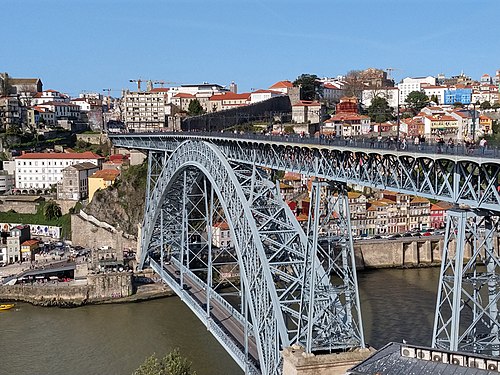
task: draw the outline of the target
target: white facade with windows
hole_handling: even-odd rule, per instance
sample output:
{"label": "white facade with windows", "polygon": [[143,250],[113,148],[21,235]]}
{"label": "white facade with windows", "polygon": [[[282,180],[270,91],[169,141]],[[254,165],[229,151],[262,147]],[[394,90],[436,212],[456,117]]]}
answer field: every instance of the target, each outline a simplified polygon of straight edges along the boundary
{"label": "white facade with windows", "polygon": [[95,165],[100,169],[102,165],[102,157],[91,152],[86,152],[82,153],[28,153],[16,158],[16,179],[15,184],[17,189],[46,189],[59,182],[63,176],[63,169],[75,164],[84,163],[91,163]]}
{"label": "white facade with windows", "polygon": [[391,106],[396,112],[398,104],[398,87],[384,87],[380,88],[367,89],[362,91],[362,103],[365,108],[371,106],[372,100],[378,97],[386,99],[387,102],[390,108]]}
{"label": "white facade with windows", "polygon": [[423,84],[425,85],[421,85],[421,88],[428,98],[431,99],[434,95],[438,100],[436,104],[439,105],[444,104],[444,100],[445,96],[444,95],[445,91],[449,89],[447,86],[443,86],[427,85]]}
{"label": "white facade with windows", "polygon": [[416,91],[422,91],[422,84],[432,85],[436,85],[436,78],[431,76],[425,77],[416,77],[414,78],[408,77],[404,79],[397,85],[400,91],[400,103],[404,103],[409,93]]}

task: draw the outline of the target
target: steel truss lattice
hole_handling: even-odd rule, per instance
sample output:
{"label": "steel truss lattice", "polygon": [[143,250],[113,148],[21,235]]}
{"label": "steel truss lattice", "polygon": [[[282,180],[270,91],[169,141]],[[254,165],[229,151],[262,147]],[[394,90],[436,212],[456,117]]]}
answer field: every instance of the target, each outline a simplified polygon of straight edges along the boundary
{"label": "steel truss lattice", "polygon": [[233,138],[204,135],[193,133],[178,133],[169,135],[163,134],[141,134],[112,136],[113,143],[121,146],[148,150],[171,151],[180,143],[187,140],[202,140],[216,144],[229,160],[241,163],[249,163],[268,168],[300,173],[309,176],[409,194],[500,212],[500,159],[420,153],[379,149],[356,148],[322,145],[246,139],[237,135]]}
{"label": "steel truss lattice", "polygon": [[304,330],[300,342],[305,342],[306,351],[341,349],[365,346],[363,333],[355,264],[347,191],[345,184],[321,182],[316,178],[312,187],[308,222],[306,231],[309,239],[309,245],[304,276],[302,296],[303,296],[302,313]]}
{"label": "steel truss lattice", "polygon": [[[150,182],[153,187],[148,196],[142,234],[141,266],[150,257],[160,256],[162,269],[166,258],[180,268],[179,283],[186,302],[196,313],[200,307],[182,291],[185,277],[196,277],[203,282],[206,297],[204,309],[207,323],[210,315],[210,300],[218,298],[213,275],[220,272],[217,267],[217,256],[212,250],[211,229],[215,220],[223,218],[227,221],[234,246],[234,262],[239,270],[241,283],[239,290],[242,308],[234,314],[244,326],[245,342],[240,342],[240,353],[233,353],[233,358],[243,358],[237,362],[250,374],[251,342],[257,346],[257,358],[262,374],[281,374],[281,349],[294,343],[301,343],[309,349],[345,349],[364,346],[359,309],[348,209],[345,194],[340,193],[332,199],[320,199],[319,203],[330,202],[324,210],[320,205],[314,205],[316,214],[310,216],[307,235],[282,199],[276,186],[269,181],[266,172],[248,164],[230,163],[217,147],[209,143],[188,141],[180,145],[164,164],[160,175]],[[342,235],[325,249],[318,237],[316,228],[327,226],[327,216],[335,216],[336,224]],[[238,348],[234,343],[225,348]]]}
{"label": "steel truss lattice", "polygon": [[447,222],[435,318],[433,334],[432,346],[453,351],[461,350],[469,352],[482,353],[499,356],[500,347],[500,338],[499,334],[500,322],[498,312],[500,297],[500,259],[498,247],[498,240],[499,218],[494,216],[489,212],[466,210],[448,210],[447,215]]}

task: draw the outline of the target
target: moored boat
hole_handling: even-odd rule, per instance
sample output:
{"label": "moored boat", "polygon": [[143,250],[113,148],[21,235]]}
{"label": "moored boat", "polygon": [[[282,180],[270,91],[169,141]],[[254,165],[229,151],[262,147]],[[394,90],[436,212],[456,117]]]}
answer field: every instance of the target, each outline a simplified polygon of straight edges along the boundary
{"label": "moored boat", "polygon": [[14,304],[0,304],[0,311],[8,310],[14,307],[16,305]]}

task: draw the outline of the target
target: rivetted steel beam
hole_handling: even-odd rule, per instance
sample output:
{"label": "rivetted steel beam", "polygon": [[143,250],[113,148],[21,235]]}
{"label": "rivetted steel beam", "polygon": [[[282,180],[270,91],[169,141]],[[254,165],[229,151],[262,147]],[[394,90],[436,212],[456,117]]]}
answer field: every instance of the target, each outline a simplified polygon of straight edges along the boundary
{"label": "rivetted steel beam", "polygon": [[275,169],[300,173],[312,177],[320,177],[330,180],[415,195],[500,212],[499,184],[500,180],[500,158],[401,151],[381,149],[360,148],[274,141],[268,141],[261,139],[245,139],[245,136],[225,137],[198,135],[194,133],[175,133],[171,134],[131,134],[110,136],[115,146],[140,149],[171,152],[180,142],[190,139],[202,140],[216,144],[228,160]]}
{"label": "rivetted steel beam", "polygon": [[447,215],[447,222],[434,325],[432,343],[433,347],[454,351],[461,350],[469,352],[488,354],[498,356],[500,351],[500,337],[499,333],[500,323],[498,311],[500,304],[500,257],[498,247],[498,240],[499,218],[492,216],[490,212],[471,210],[448,210]]}

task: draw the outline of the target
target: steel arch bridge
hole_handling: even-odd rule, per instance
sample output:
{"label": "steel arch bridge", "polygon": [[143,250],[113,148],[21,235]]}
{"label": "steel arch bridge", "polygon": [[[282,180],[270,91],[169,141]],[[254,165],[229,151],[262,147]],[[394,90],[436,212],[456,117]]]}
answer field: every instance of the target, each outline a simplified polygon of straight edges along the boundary
{"label": "steel arch bridge", "polygon": [[[498,309],[500,298],[500,257],[495,242],[498,229],[500,158],[453,155],[310,144],[298,139],[279,140],[194,133],[148,134],[110,136],[115,146],[148,151],[148,184],[144,222],[141,237],[141,264],[149,263],[189,306],[247,373],[278,374],[281,370],[280,349],[299,342],[307,351],[344,350],[364,346],[348,207],[345,184],[355,184],[443,200],[468,208],[449,211],[433,335],[433,347],[497,354],[500,348]],[[309,215],[306,225],[301,225],[281,198],[279,188],[273,181],[272,170],[293,171],[314,178]],[[221,223],[226,223],[234,249],[226,249],[220,245]],[[240,276],[236,282],[229,276],[235,270]]]}

